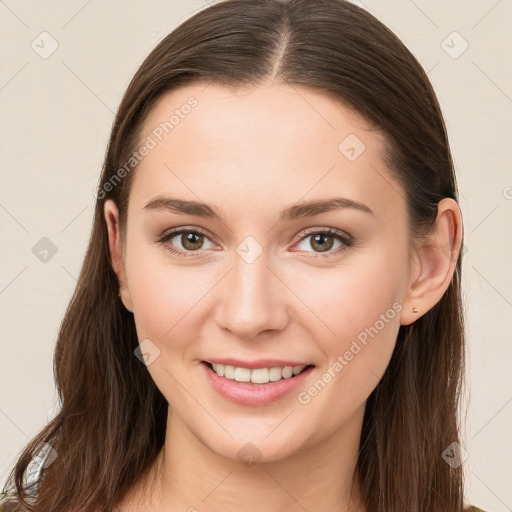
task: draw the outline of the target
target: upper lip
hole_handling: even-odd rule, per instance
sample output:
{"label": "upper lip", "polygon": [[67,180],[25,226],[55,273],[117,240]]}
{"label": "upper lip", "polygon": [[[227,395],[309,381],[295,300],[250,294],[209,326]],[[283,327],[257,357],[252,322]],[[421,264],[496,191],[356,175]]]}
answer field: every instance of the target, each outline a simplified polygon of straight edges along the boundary
{"label": "upper lip", "polygon": [[226,365],[251,369],[261,368],[284,367],[308,366],[313,363],[290,361],[292,360],[262,359],[249,361],[245,361],[233,358],[213,358],[205,360],[205,361],[210,363]]}

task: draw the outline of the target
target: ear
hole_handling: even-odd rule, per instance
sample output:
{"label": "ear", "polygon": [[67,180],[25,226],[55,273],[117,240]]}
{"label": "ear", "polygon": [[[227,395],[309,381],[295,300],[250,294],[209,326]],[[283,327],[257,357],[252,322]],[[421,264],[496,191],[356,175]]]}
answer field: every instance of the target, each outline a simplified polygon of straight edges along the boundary
{"label": "ear", "polygon": [[107,226],[109,239],[109,243],[112,265],[118,279],[121,299],[126,308],[133,313],[133,308],[129,289],[126,275],[125,264],[123,259],[121,237],[119,222],[119,214],[117,206],[113,200],[107,199],[104,205],[104,215]]}
{"label": "ear", "polygon": [[[435,223],[426,239],[420,241],[414,250],[414,270],[411,277],[407,294],[403,302],[403,307],[401,317],[401,325],[408,325],[412,323],[438,303],[441,299],[451,282],[461,247],[463,229],[460,209],[456,201],[450,198],[444,198],[438,204],[438,213]],[[419,312],[413,312],[414,307]]]}

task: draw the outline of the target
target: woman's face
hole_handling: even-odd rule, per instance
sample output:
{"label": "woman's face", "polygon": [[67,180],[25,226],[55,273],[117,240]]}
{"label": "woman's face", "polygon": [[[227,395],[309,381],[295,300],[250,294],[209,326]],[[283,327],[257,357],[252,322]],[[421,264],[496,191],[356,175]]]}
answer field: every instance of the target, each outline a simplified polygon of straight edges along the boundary
{"label": "woman's face", "polygon": [[[172,408],[172,422],[192,433],[214,452],[230,458],[241,457],[243,447],[266,460],[276,460],[327,441],[361,421],[366,400],[385,371],[394,348],[412,272],[404,192],[384,164],[382,133],[332,98],[303,87],[272,84],[244,91],[197,83],[167,93],[148,116],[140,142],[129,203],[124,265],[118,274],[125,303],[130,304],[150,374]],[[265,368],[314,365],[298,376],[265,384],[241,383],[236,380],[282,378],[280,371]],[[215,375],[204,361],[223,362],[243,368],[235,371],[235,380]],[[159,240],[178,228],[185,231]],[[109,201],[106,209],[116,210]]]}

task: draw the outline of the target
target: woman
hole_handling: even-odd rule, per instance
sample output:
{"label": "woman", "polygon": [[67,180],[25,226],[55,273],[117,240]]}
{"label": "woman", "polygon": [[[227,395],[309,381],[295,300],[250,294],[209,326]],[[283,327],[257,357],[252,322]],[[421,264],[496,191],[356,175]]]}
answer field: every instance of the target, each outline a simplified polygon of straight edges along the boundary
{"label": "woman", "polygon": [[60,412],[27,447],[16,464],[6,491],[23,510],[72,512],[194,510],[332,510],[366,512],[474,511],[463,502],[463,477],[457,414],[464,362],[464,337],[460,287],[462,223],[452,159],[440,107],[424,70],[397,37],[366,11],[341,0],[242,1],[228,0],[203,10],[178,27],[154,49],[136,73],[123,98],[114,122],[98,190],[93,230],[78,283],[60,330],[55,355],[55,372],[61,404]]}

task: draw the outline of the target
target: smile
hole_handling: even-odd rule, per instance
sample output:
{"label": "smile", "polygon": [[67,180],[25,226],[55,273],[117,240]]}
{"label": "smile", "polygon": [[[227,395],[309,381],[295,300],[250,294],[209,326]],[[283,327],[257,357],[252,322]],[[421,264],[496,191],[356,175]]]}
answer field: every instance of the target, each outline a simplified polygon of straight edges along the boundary
{"label": "smile", "polygon": [[301,373],[307,366],[305,365],[277,367],[267,367],[250,369],[245,367],[236,367],[232,365],[226,365],[218,363],[211,363],[206,361],[217,375],[221,377],[239,382],[250,382],[254,384],[265,384],[269,382],[274,382],[285,379],[288,379]]}
{"label": "smile", "polygon": [[281,399],[303,385],[313,372],[316,365],[272,366],[261,366],[262,363],[249,363],[253,368],[244,367],[206,361],[202,361],[201,365],[204,370],[206,378],[217,393],[227,400],[245,406],[261,406],[270,404]]}

